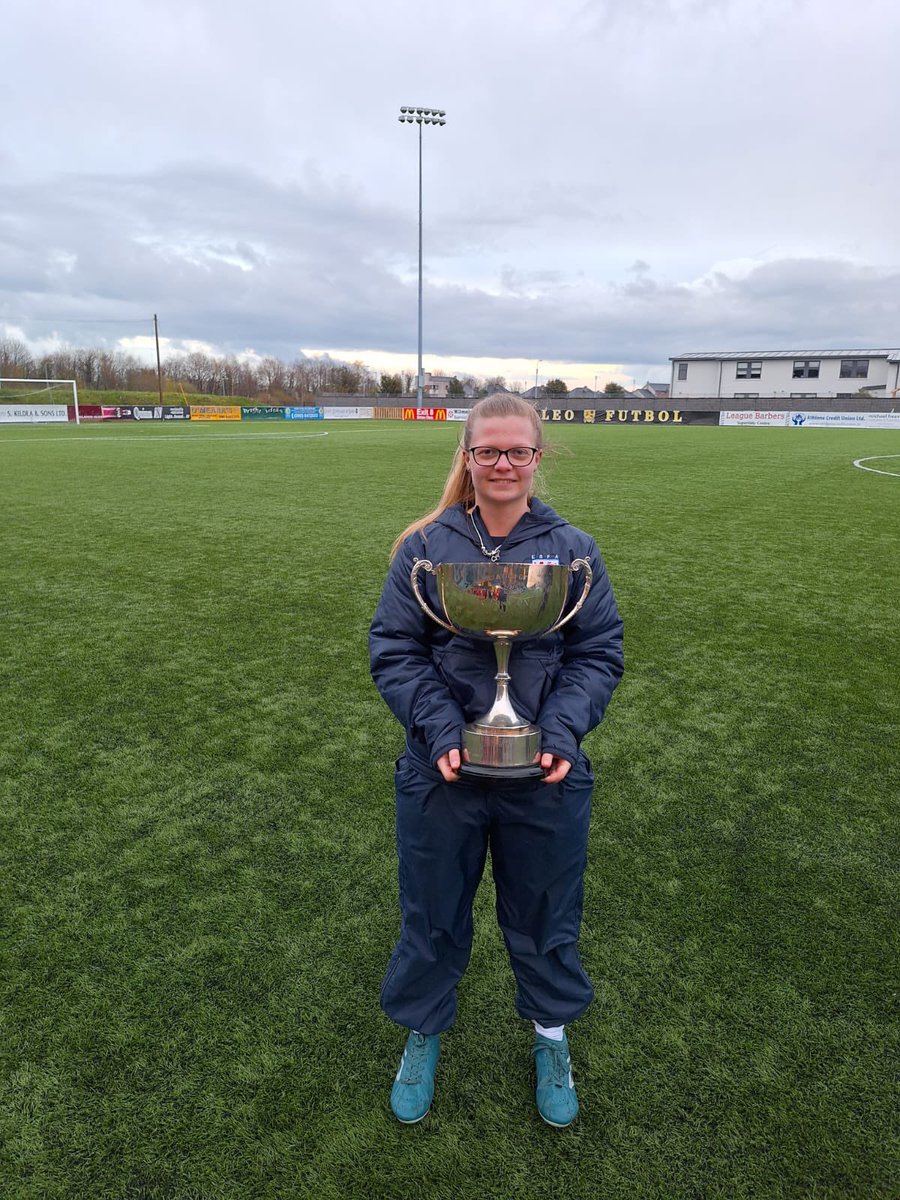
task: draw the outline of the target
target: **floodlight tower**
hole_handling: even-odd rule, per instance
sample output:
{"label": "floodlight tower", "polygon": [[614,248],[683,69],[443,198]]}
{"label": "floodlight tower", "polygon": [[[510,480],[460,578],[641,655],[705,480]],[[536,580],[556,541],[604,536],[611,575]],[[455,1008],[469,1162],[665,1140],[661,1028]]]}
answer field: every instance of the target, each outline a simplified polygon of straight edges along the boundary
{"label": "floodlight tower", "polygon": [[417,405],[422,408],[423,398],[422,341],[422,276],[423,272],[422,241],[422,124],[445,125],[445,111],[419,107],[401,106],[398,121],[408,123],[415,123],[419,126],[418,149],[418,363],[417,386]]}

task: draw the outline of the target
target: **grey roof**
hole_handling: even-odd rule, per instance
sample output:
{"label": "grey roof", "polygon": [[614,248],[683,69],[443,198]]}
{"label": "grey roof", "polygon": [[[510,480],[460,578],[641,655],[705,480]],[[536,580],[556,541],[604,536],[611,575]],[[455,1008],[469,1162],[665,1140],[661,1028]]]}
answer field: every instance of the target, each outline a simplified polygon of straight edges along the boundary
{"label": "grey roof", "polygon": [[714,361],[781,359],[835,359],[852,357],[885,358],[891,361],[900,361],[900,348],[866,349],[852,348],[831,350],[813,349],[805,349],[789,351],[771,351],[749,350],[729,352],[690,352],[671,357],[671,361],[697,360]]}

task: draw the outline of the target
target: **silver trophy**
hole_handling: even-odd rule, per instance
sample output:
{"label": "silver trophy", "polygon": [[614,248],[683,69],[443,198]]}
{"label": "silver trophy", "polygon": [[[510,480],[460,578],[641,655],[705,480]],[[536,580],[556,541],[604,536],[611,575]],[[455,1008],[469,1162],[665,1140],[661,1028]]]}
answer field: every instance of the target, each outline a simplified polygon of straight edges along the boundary
{"label": "silver trophy", "polygon": [[[459,773],[473,777],[519,778],[543,775],[539,762],[541,747],[541,729],[523,720],[514,709],[509,696],[509,657],[513,641],[524,641],[554,632],[571,619],[582,607],[592,584],[592,570],[588,560],[579,558],[569,566],[541,563],[447,563],[434,566],[430,560],[416,560],[411,572],[411,587],[421,608],[434,621],[451,632],[493,642],[497,661],[496,693],[492,708],[483,716],[463,728],[463,748],[468,753]],[[419,575],[424,571],[434,575],[446,620],[432,610],[419,588]],[[585,572],[583,589],[575,606],[563,617],[570,576],[579,571]]]}

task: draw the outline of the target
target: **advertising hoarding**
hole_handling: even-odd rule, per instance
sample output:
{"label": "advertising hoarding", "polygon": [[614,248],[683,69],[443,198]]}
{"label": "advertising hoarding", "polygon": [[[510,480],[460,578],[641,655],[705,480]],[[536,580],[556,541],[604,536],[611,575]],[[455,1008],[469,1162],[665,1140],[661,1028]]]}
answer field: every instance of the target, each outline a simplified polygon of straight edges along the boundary
{"label": "advertising hoarding", "polygon": [[373,407],[369,406],[326,406],[323,408],[324,418],[329,420],[340,419],[371,419],[373,416]]}
{"label": "advertising hoarding", "polygon": [[[68,421],[68,409],[66,405],[40,405],[0,404],[0,423],[7,424],[59,423]],[[74,406],[72,406],[73,416],[74,420]]]}
{"label": "advertising hoarding", "polygon": [[446,407],[434,408],[404,407],[402,411],[402,420],[422,420],[443,421],[447,421],[447,411]]}
{"label": "advertising hoarding", "polygon": [[788,414],[790,427],[822,428],[900,429],[900,412],[880,413],[850,412],[820,412],[792,411]]}
{"label": "advertising hoarding", "polygon": [[190,420],[195,421],[239,421],[241,417],[241,406],[211,405],[190,405]]}
{"label": "advertising hoarding", "polygon": [[722,411],[719,415],[719,424],[723,426],[785,426],[788,421],[788,413],[784,411],[768,411],[735,410],[731,411]]}
{"label": "advertising hoarding", "polygon": [[324,416],[323,409],[317,406],[288,406],[283,409],[284,418],[290,420],[322,420]]}
{"label": "advertising hoarding", "polygon": [[692,411],[675,409],[659,410],[632,408],[581,409],[543,407],[538,409],[543,421],[551,423],[599,425],[603,424],[680,425],[690,424],[717,425],[719,421],[719,413],[715,411]]}
{"label": "advertising hoarding", "polygon": [[264,405],[250,406],[241,405],[241,420],[284,420],[284,411],[283,406]]}

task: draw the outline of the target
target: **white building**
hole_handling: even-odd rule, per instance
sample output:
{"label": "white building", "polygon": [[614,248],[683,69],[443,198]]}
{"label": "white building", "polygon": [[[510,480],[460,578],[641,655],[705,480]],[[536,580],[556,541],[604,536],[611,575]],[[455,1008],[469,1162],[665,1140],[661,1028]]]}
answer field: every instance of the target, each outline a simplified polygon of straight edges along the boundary
{"label": "white building", "polygon": [[900,349],[854,349],[848,350],[751,351],[716,353],[691,352],[672,357],[671,399],[717,397],[736,399],[772,398],[810,400],[820,397],[849,398],[864,390],[875,399],[889,400],[900,395]]}

